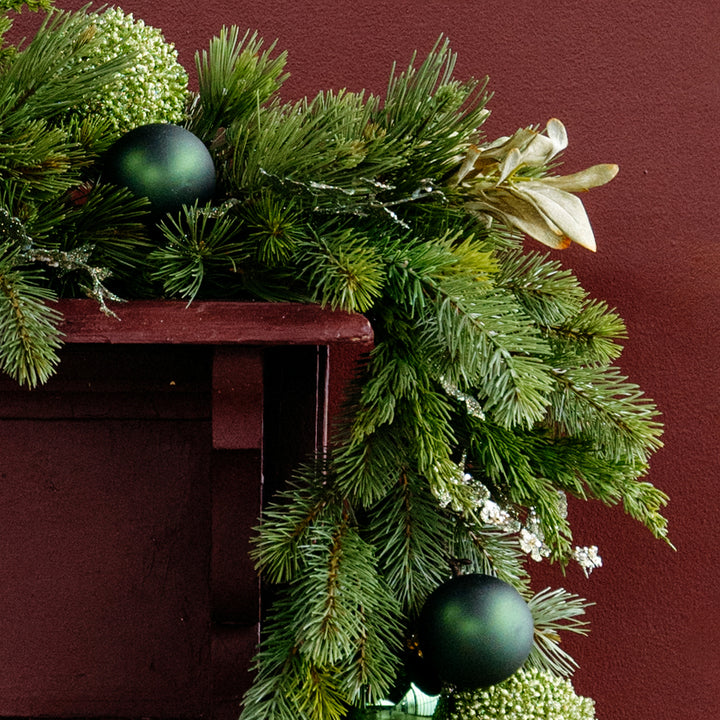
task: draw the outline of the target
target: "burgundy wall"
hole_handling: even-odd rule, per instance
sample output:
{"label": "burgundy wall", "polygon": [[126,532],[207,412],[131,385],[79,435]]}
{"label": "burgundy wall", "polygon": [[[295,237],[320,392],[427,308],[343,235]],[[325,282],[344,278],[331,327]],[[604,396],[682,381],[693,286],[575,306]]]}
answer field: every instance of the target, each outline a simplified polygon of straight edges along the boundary
{"label": "burgundy wall", "polygon": [[[717,139],[720,6],[715,0],[546,0],[542,2],[482,0],[294,0],[224,0],[216,2],[127,0],[121,6],[166,32],[186,65],[224,23],[252,29],[290,53],[286,99],[330,88],[383,92],[393,60],[405,67],[414,49],[424,54],[442,31],[459,55],[457,73],[460,77],[489,75],[494,96],[486,132],[492,137],[557,116],[565,122],[571,139],[565,165],[569,171],[597,162],[617,162],[622,169],[616,181],[585,198],[600,248],[596,256],[575,247],[560,255],[593,294],[607,300],[627,320],[630,336],[620,365],[660,404],[666,424],[666,447],[654,457],[650,480],[670,494],[671,535],[678,551],[674,553],[616,510],[572,507],[579,544],[598,544],[606,565],[587,580],[573,568],[566,579],[552,578],[597,603],[592,611],[593,633],[571,647],[582,665],[575,678],[579,691],[595,697],[602,720],[707,720],[720,715],[720,626],[714,614],[720,587],[713,551],[720,506],[715,488],[718,477],[718,318],[720,314],[720,247],[715,216],[718,204]],[[83,5],[84,0],[57,2],[67,8]]]}

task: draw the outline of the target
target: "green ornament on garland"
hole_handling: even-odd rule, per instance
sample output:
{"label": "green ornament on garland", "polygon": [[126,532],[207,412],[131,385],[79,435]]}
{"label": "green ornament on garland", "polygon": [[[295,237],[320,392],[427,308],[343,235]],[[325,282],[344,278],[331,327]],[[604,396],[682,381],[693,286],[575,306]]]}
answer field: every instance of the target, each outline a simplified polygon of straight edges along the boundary
{"label": "green ornament on garland", "polygon": [[175,213],[184,205],[203,204],[212,198],[216,185],[216,173],[212,156],[203,142],[190,131],[172,124],[155,123],[138,127],[119,138],[108,150],[104,158],[103,181],[128,188],[135,196],[148,198],[154,214]]}
{"label": "green ornament on garland", "polygon": [[513,586],[492,576],[481,574],[468,574],[452,578],[434,590],[425,602],[418,620],[418,639],[423,659],[439,679],[458,688],[470,690],[491,686],[510,677],[524,664],[533,647],[534,625],[532,614],[526,602]]}

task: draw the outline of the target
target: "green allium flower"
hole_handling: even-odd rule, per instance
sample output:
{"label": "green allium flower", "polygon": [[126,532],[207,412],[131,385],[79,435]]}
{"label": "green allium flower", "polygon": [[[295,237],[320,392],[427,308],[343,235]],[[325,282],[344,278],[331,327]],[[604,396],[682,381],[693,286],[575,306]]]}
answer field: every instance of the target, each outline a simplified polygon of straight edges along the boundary
{"label": "green allium flower", "polygon": [[595,720],[595,702],[590,698],[578,696],[569,680],[556,676],[551,673],[533,668],[525,670],[521,670],[502,683],[483,690],[467,692],[459,692],[453,695],[450,705],[452,709],[447,713],[446,720],[471,720],[471,718],[501,720]]}
{"label": "green allium flower", "polygon": [[102,63],[123,54],[134,58],[133,64],[117,76],[111,84],[107,85],[99,96],[88,100],[78,111],[83,114],[100,115],[108,119],[115,130],[125,132],[138,126],[156,122],[181,123],[185,115],[185,109],[189,93],[187,73],[177,59],[177,52],[171,43],[166,42],[161,32],[117,8],[111,8],[97,15],[95,25],[97,30],[92,46],[94,51],[84,62],[84,67]]}
{"label": "green allium flower", "polygon": [[48,10],[52,4],[52,0],[0,0],[0,12],[4,13],[10,11],[20,11],[25,7],[32,11],[37,11],[43,9]]}

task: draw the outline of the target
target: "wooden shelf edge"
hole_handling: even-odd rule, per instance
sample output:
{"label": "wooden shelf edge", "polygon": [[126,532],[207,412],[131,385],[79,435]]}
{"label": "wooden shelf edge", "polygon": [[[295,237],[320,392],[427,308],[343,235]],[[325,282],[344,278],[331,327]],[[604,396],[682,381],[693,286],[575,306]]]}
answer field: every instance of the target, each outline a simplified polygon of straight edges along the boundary
{"label": "wooden shelf edge", "polygon": [[66,343],[148,344],[269,345],[322,345],[338,343],[371,343],[373,339],[372,326],[363,315],[325,309],[313,304],[222,301],[194,302],[189,306],[183,301],[135,300],[111,305],[117,317],[105,315],[93,299],[63,299],[51,305],[64,316],[59,326]]}

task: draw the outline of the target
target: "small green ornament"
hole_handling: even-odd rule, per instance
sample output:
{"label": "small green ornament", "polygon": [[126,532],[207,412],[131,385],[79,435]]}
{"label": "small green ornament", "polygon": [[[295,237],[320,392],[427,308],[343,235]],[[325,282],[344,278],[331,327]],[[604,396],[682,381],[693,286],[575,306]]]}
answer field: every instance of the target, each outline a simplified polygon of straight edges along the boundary
{"label": "small green ornament", "polygon": [[110,147],[104,158],[103,181],[128,188],[135,196],[149,198],[154,214],[175,213],[184,205],[206,202],[212,198],[216,185],[216,175],[212,156],[202,141],[189,131],[176,125],[157,123],[139,127],[125,134]]}
{"label": "small green ornament", "polygon": [[418,639],[423,658],[440,679],[462,689],[474,689],[491,686],[508,678],[523,665],[533,647],[534,625],[530,609],[520,594],[509,584],[491,576],[480,574],[469,574],[452,578],[432,592],[421,611],[418,622]]}

